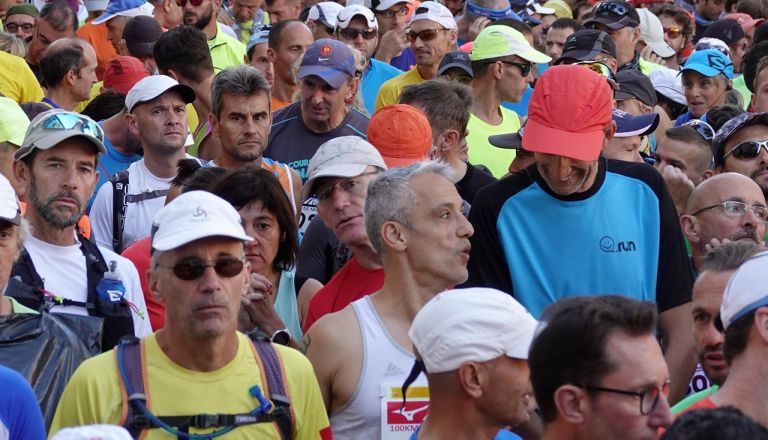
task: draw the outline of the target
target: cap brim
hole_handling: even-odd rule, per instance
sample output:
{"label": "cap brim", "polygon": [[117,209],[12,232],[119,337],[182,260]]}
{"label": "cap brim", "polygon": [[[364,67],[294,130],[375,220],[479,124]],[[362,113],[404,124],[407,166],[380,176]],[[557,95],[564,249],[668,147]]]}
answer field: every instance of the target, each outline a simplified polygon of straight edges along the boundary
{"label": "cap brim", "polygon": [[377,11],[383,11],[399,3],[405,3],[412,4],[414,0],[384,0],[374,9]]}
{"label": "cap brim", "polygon": [[301,80],[309,76],[318,76],[335,89],[339,89],[345,82],[352,77],[347,73],[333,68],[322,66],[300,66],[296,79]]}
{"label": "cap brim", "polygon": [[306,200],[314,194],[314,184],[317,179],[325,177],[338,177],[345,178],[357,176],[363,173],[369,165],[366,164],[340,164],[328,166],[322,169],[306,181],[302,189],[302,200]]}
{"label": "cap brim", "polygon": [[517,53],[515,55],[528,61],[534,63],[542,64],[551,62],[552,58],[538,51],[531,47],[530,49],[523,52]]}
{"label": "cap brim", "polygon": [[108,13],[106,12],[101,15],[93,20],[92,21],[93,24],[96,25],[104,23],[116,16],[116,13]]}
{"label": "cap brim", "polygon": [[588,50],[580,49],[578,50],[573,50],[566,52],[562,53],[561,56],[553,63],[556,65],[562,64],[566,60],[570,59],[578,61],[585,61],[592,60],[598,55],[603,52],[596,50]]}
{"label": "cap brim", "polygon": [[527,360],[529,355],[530,348],[535,337],[538,323],[534,318],[524,319],[517,319],[516,334],[512,339],[510,348],[505,351],[505,356],[516,359]]}
{"label": "cap brim", "polygon": [[225,237],[245,241],[253,241],[252,237],[236,231],[229,231],[225,228],[221,228],[213,231],[209,228],[200,227],[202,228],[189,228],[178,231],[152,243],[152,249],[160,251],[167,251],[175,249],[200,239],[212,237]]}
{"label": "cap brim", "polygon": [[6,215],[0,215],[0,221],[4,221],[12,224],[18,226],[21,224],[22,215],[21,215],[20,211],[16,211],[12,217],[10,217]]}
{"label": "cap brim", "polygon": [[668,58],[674,55],[675,51],[669,45],[664,42],[650,42],[646,41],[646,44],[652,49],[654,53],[663,58]]}
{"label": "cap brim", "polygon": [[638,98],[634,95],[623,90],[619,89],[614,91],[614,100],[619,101],[625,100],[628,99],[636,99]]}
{"label": "cap brim", "polygon": [[635,136],[643,136],[649,134],[655,130],[659,123],[660,117],[658,113],[650,113],[637,116],[633,116],[630,123],[623,127],[625,131],[619,132],[618,128],[613,137],[621,138]]}
{"label": "cap brim", "polygon": [[526,125],[522,145],[524,149],[528,151],[563,156],[582,161],[592,161],[598,158],[603,147],[605,136],[602,129],[580,133],[569,132],[546,126],[530,118]]}
{"label": "cap brim", "polygon": [[514,149],[518,150],[522,149],[522,136],[518,133],[508,133],[510,134],[495,135],[489,136],[488,140],[490,144],[496,147],[506,149]]}
{"label": "cap brim", "polygon": [[447,71],[452,68],[456,68],[460,69],[466,73],[470,76],[474,76],[470,66],[464,64],[458,63],[450,63],[446,65],[439,68],[437,75],[443,75]]}
{"label": "cap brim", "polygon": [[719,74],[725,74],[724,70],[717,69],[706,65],[700,64],[692,64],[682,68],[679,73],[679,75],[686,71],[691,70],[699,73],[704,76],[709,77],[713,77]]}
{"label": "cap brim", "polygon": [[389,169],[394,168],[401,167],[405,167],[415,163],[423,161],[428,160],[428,156],[426,155],[419,157],[390,157],[382,155],[385,163]]}

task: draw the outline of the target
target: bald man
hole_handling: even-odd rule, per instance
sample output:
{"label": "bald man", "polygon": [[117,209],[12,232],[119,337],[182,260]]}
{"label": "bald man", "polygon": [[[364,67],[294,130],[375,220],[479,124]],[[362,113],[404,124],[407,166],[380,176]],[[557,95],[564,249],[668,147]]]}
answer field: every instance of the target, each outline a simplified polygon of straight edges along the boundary
{"label": "bald man", "polygon": [[79,103],[90,99],[91,88],[98,80],[96,76],[97,60],[95,51],[89,43],[79,38],[63,38],[52,42],[45,51],[40,61],[40,68],[46,89],[45,96],[42,101],[52,108],[60,108],[71,111],[75,110]]}
{"label": "bald man", "polygon": [[731,172],[716,175],[702,182],[693,192],[686,207],[685,214],[681,216],[681,225],[684,234],[691,244],[692,263],[696,272],[707,252],[713,248],[719,246],[725,240],[735,241],[740,240],[747,240],[762,244],[766,231],[765,222],[768,218],[768,211],[762,190],[754,180],[741,174]]}

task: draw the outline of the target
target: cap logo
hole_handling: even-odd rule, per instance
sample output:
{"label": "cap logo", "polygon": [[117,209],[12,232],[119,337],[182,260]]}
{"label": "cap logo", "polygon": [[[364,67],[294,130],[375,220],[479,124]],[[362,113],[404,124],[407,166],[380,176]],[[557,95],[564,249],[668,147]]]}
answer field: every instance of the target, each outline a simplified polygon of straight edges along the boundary
{"label": "cap logo", "polygon": [[199,205],[193,215],[193,217],[197,218],[201,220],[207,219],[207,212],[200,206]]}
{"label": "cap logo", "polygon": [[711,53],[707,55],[708,61],[708,63],[710,66],[720,70],[724,70],[727,66],[722,57]]}
{"label": "cap logo", "polygon": [[329,45],[323,45],[320,49],[320,56],[319,61],[327,61],[331,55],[332,53],[332,47]]}

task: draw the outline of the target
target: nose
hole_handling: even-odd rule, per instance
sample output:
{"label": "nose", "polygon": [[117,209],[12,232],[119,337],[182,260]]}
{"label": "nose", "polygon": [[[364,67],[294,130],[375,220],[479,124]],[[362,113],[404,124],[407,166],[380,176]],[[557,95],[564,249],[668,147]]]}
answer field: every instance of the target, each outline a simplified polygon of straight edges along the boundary
{"label": "nose", "polygon": [[557,162],[555,167],[556,175],[557,179],[561,181],[565,180],[571,173],[571,166],[570,159],[566,157],[562,156],[557,156]]}
{"label": "nose", "polygon": [[72,190],[78,187],[77,181],[78,183],[77,175],[78,171],[76,166],[72,165],[73,166],[67,166],[61,183],[62,187]]}
{"label": "nose", "polygon": [[333,192],[331,196],[332,204],[333,208],[338,211],[341,211],[350,205],[350,198],[348,194],[344,191],[337,187],[333,187]]}
{"label": "nose", "polygon": [[474,235],[474,229],[472,225],[467,218],[462,214],[461,217],[459,227],[457,232],[458,232],[459,237],[465,238],[469,238]]}
{"label": "nose", "polygon": [[758,160],[761,165],[765,165],[768,164],[768,146],[762,145],[761,144],[758,156]]}
{"label": "nose", "polygon": [[649,416],[648,425],[655,430],[659,428],[666,428],[671,425],[673,418],[670,410],[670,406],[666,396],[661,394],[658,402],[652,413]]}
{"label": "nose", "polygon": [[709,323],[704,330],[702,337],[702,342],[705,347],[716,347],[724,343],[724,335],[715,328],[714,324]]}
{"label": "nose", "polygon": [[209,294],[213,293],[219,289],[220,285],[220,281],[219,276],[215,271],[215,269],[211,266],[205,268],[204,272],[198,280],[198,287],[201,293]]}

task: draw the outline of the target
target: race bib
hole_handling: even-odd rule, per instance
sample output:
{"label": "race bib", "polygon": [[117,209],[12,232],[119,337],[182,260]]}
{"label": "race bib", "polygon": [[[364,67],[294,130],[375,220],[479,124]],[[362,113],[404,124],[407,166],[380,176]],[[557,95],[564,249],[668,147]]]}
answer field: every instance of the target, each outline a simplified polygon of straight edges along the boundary
{"label": "race bib", "polygon": [[414,431],[416,431],[427,415],[429,403],[429,394],[427,386],[412,386],[408,388],[406,402],[404,406],[401,385],[389,384],[382,384],[381,413],[381,440],[408,440]]}
{"label": "race bib", "polygon": [[302,236],[305,234],[306,230],[309,225],[311,221],[317,214],[317,198],[313,196],[306,200],[303,204],[301,210],[299,222],[299,230]]}
{"label": "race bib", "polygon": [[697,393],[711,387],[712,384],[700,364],[698,363],[694,374],[689,383],[688,388],[686,395],[689,395]]}

